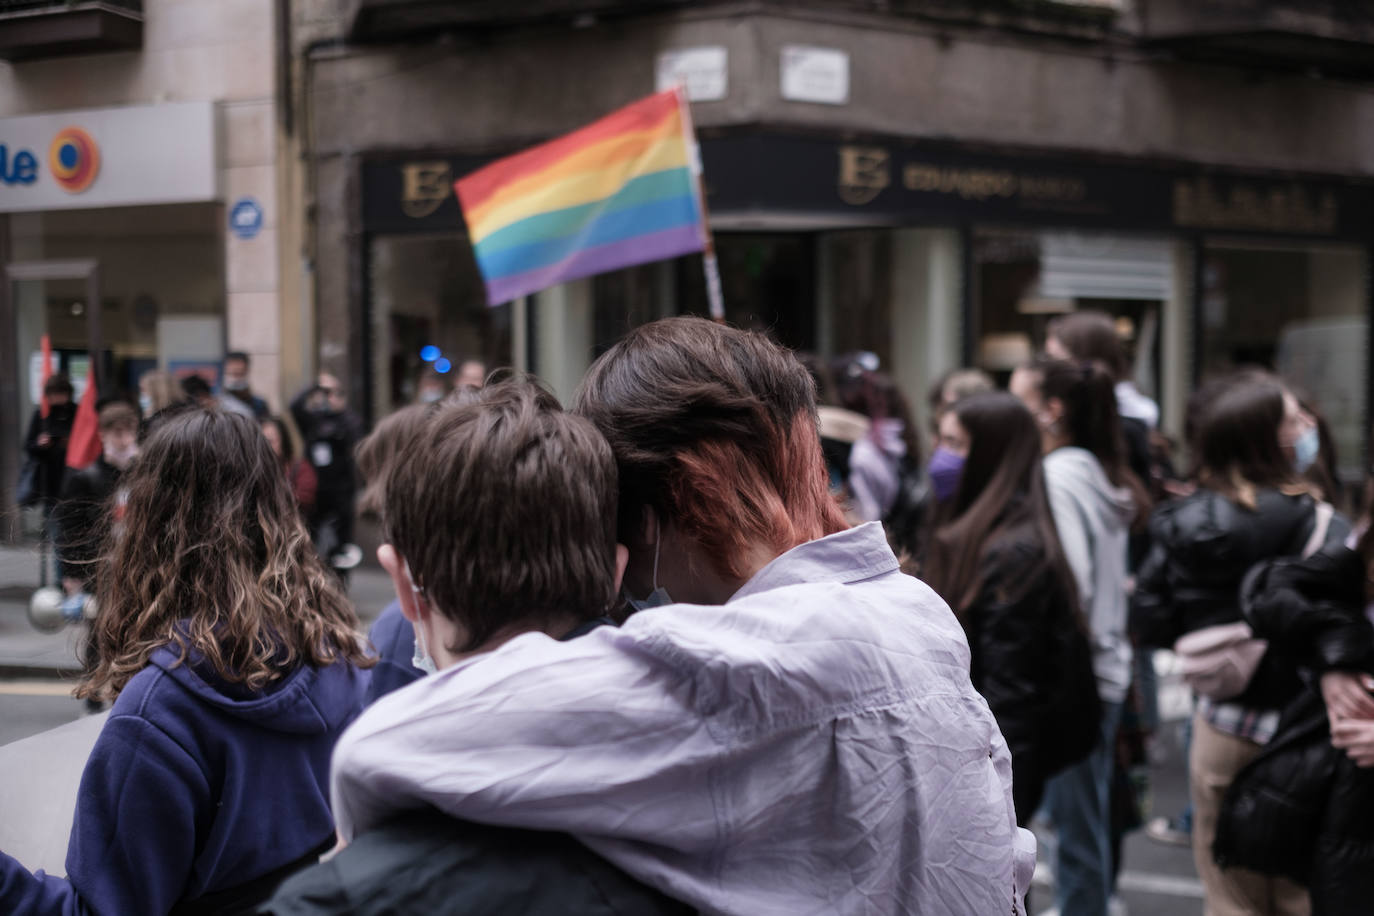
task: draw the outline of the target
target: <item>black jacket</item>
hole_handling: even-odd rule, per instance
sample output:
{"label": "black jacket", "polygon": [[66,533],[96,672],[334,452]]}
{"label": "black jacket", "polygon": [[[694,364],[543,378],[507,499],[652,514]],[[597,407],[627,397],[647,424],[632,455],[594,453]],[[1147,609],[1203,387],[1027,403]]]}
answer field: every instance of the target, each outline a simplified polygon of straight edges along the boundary
{"label": "black jacket", "polygon": [[363,434],[363,423],[352,410],[312,409],[309,405],[311,397],[318,389],[311,387],[300,393],[290,404],[290,410],[304,441],[305,456],[316,471],[319,502],[326,502],[328,494],[352,494],[356,488],[353,451]]}
{"label": "black jacket", "polygon": [[969,640],[972,656],[971,673],[974,686],[986,699],[1012,754],[1014,799],[1018,822],[1025,823],[1034,812],[1048,777],[1089,755],[1099,735],[1100,709],[1090,647],[1070,596],[1046,561],[1043,546],[1025,529],[1019,534],[996,540],[984,553],[984,581],[976,600],[960,615]]}
{"label": "black jacket", "polygon": [[331,914],[451,914],[459,916],[683,916],[695,911],[635,881],[567,835],[485,826],[454,820],[433,810],[410,814],[363,835],[330,861],[311,867],[287,880],[258,912],[272,916],[327,916]]}
{"label": "black jacket", "polygon": [[95,560],[101,543],[113,520],[109,512],[108,502],[118,483],[120,471],[106,461],[103,455],[88,467],[67,474],[60,499],[54,511],[56,526],[56,545],[63,576],[82,580],[88,593],[92,590]]}
{"label": "black jacket", "polygon": [[[42,417],[40,409],[34,411],[25,436],[24,445],[25,452],[37,463],[37,476],[35,482],[35,498],[46,503],[57,499],[61,492],[64,479],[66,454],[76,410],[75,403],[51,406],[48,417]],[[38,446],[37,441],[39,435],[45,433],[51,437],[46,446]]]}
{"label": "black jacket", "polygon": [[1344,753],[1331,746],[1326,712],[1316,685],[1322,673],[1333,670],[1374,672],[1374,630],[1364,613],[1365,566],[1355,552],[1337,545],[1304,560],[1282,560],[1260,566],[1247,578],[1243,592],[1245,614],[1256,634],[1268,639],[1292,667],[1303,670],[1310,684],[1285,711],[1278,732],[1257,758],[1239,772],[1223,800],[1213,852],[1219,864],[1289,876],[1310,887],[1315,914],[1367,914],[1374,899],[1374,771],[1357,768]]}
{"label": "black jacket", "polygon": [[[1261,561],[1300,555],[1315,529],[1315,501],[1308,495],[1289,496],[1272,489],[1260,489],[1256,495],[1257,509],[1249,510],[1213,490],[1200,489],[1185,499],[1165,504],[1155,511],[1150,523],[1151,547],[1137,571],[1136,588],[1131,600],[1131,632],[1140,646],[1171,647],[1183,635],[1206,627],[1242,621],[1238,588],[1249,569]],[[1266,655],[1250,685],[1234,702],[1256,708],[1283,708],[1300,689],[1295,674]],[[1324,543],[1340,544],[1349,532],[1349,522],[1338,516],[1332,519]]]}

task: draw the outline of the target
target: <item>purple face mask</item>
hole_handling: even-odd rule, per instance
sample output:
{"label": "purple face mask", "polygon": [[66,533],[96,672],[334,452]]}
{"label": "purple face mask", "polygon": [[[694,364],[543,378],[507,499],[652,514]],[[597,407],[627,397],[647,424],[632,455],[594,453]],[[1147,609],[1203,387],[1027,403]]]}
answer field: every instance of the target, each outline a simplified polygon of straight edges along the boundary
{"label": "purple face mask", "polygon": [[946,502],[956,494],[965,464],[965,457],[938,446],[932,454],[928,467],[933,491],[937,501]]}

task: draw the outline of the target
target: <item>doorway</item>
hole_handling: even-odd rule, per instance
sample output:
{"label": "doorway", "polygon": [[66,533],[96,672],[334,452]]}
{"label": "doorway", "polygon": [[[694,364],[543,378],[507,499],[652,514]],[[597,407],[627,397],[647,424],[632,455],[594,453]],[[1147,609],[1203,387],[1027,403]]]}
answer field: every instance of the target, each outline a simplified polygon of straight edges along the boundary
{"label": "doorway", "polygon": [[[50,340],[53,372],[66,372],[74,387],[77,401],[90,380],[98,382],[107,369],[101,318],[100,269],[96,259],[15,261],[5,266],[6,283],[0,322],[0,432],[6,444],[0,448],[0,471],[6,510],[15,508],[15,490],[25,435],[43,392],[41,342],[45,336]],[[13,520],[5,532],[6,540],[13,541],[22,533],[19,513],[10,511],[5,516]]]}

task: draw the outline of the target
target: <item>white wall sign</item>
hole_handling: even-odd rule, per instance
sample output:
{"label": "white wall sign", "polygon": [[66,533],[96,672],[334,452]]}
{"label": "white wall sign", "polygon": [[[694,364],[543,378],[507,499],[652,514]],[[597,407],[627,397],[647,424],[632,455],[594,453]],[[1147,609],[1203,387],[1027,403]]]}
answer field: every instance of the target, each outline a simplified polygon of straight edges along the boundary
{"label": "white wall sign", "polygon": [[0,119],[0,212],[207,201],[218,199],[215,114],[212,101],[94,109]]}
{"label": "white wall sign", "polygon": [[841,50],[789,44],[781,49],[781,95],[786,100],[842,105],[847,103],[849,98],[849,54]]}
{"label": "white wall sign", "polygon": [[656,91],[666,91],[681,82],[685,84],[689,101],[712,101],[724,99],[728,91],[728,57],[726,48],[719,46],[700,47],[669,50],[659,54],[656,63]]}

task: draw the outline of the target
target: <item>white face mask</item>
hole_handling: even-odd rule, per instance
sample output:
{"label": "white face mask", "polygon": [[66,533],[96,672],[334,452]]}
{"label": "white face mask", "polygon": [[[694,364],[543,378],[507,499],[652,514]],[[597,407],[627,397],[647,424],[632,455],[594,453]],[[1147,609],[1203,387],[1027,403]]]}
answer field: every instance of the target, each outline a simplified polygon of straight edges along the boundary
{"label": "white face mask", "polygon": [[[425,642],[424,629],[420,621],[415,621],[413,625],[415,640],[415,648],[412,663],[413,667],[428,675],[436,674],[438,670],[436,662],[429,652]],[[412,591],[418,599],[422,594],[421,589],[416,586],[407,561],[405,565],[405,571],[408,583]]]}
{"label": "white face mask", "polygon": [[147,394],[140,394],[139,399],[139,404],[141,412],[145,418],[151,415],[153,408],[153,401],[151,396]]}
{"label": "white face mask", "polygon": [[112,450],[106,450],[104,454],[106,461],[112,466],[121,470],[127,469],[139,452],[138,446],[134,444],[122,449]]}
{"label": "white face mask", "polygon": [[413,625],[415,640],[415,650],[412,660],[412,666],[428,675],[436,674],[438,670],[435,661],[428,651],[425,641],[423,628],[418,622]]}
{"label": "white face mask", "polygon": [[661,544],[661,525],[656,517],[656,534],[655,553],[652,578],[653,590],[645,599],[637,599],[629,595],[628,590],[625,595],[626,601],[637,611],[641,611],[656,607],[672,604],[673,602],[666,589],[658,585],[657,578],[659,555]]}

